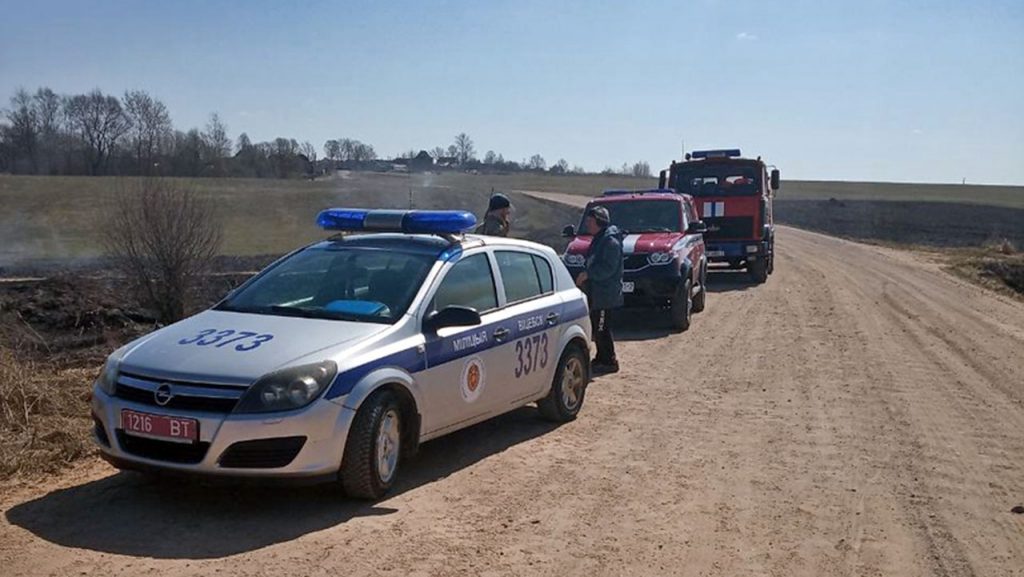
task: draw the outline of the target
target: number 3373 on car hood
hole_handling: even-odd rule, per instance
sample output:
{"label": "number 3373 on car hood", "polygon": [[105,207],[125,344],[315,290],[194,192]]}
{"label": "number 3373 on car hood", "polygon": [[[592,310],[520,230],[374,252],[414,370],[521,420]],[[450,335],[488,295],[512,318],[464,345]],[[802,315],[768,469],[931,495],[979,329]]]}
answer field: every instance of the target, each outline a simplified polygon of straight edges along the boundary
{"label": "number 3373 on car hood", "polygon": [[340,345],[353,346],[372,338],[387,329],[389,325],[333,320],[287,317],[209,310],[154,332],[128,345],[120,366],[120,371],[132,373],[133,367],[144,367],[145,375],[157,372],[164,378],[186,380],[195,379],[208,380],[222,377],[232,382],[252,381],[280,367],[301,362],[307,357],[310,363],[320,361],[330,356],[330,350]]}

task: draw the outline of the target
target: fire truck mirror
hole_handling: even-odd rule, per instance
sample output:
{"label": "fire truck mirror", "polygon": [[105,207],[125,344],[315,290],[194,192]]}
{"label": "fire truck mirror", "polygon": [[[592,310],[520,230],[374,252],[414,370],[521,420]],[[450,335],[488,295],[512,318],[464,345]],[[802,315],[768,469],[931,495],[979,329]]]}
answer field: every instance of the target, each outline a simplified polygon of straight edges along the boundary
{"label": "fire truck mirror", "polygon": [[576,232],[573,225],[566,225],[562,231],[562,237],[572,237],[576,236]]}
{"label": "fire truck mirror", "polygon": [[780,171],[777,169],[773,169],[771,172],[771,189],[774,191],[779,189],[780,185]]}

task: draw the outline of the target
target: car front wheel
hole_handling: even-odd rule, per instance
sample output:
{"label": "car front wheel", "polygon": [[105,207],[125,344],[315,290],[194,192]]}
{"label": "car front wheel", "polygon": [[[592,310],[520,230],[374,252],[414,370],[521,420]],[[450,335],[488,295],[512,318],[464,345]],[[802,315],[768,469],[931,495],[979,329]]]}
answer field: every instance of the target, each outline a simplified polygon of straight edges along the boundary
{"label": "car front wheel", "polygon": [[676,293],[671,302],[671,316],[673,327],[680,331],[686,331],[690,326],[692,307],[693,302],[691,294],[691,280],[687,277],[677,288]]}
{"label": "car front wheel", "polygon": [[361,499],[378,499],[384,496],[392,487],[396,478],[402,450],[402,413],[397,398],[391,392],[383,391],[370,397],[358,410],[348,437],[340,472],[340,479],[347,496]]}

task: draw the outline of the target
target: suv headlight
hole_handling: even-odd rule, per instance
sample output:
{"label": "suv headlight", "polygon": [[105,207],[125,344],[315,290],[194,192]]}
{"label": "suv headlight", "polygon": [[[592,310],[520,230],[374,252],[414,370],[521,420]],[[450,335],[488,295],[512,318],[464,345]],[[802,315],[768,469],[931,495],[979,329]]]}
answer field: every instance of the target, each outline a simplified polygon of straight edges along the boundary
{"label": "suv headlight", "polygon": [[319,363],[305,365],[279,370],[261,377],[242,397],[235,409],[235,413],[257,413],[293,410],[309,405],[323,393],[333,380],[337,373],[337,364],[333,361],[324,361]]}
{"label": "suv headlight", "polygon": [[667,252],[658,252],[649,254],[647,260],[652,265],[662,265],[670,263],[674,260],[674,254]]}
{"label": "suv headlight", "polygon": [[568,253],[563,256],[563,259],[566,265],[575,266],[583,266],[585,263],[585,257],[581,254],[570,254]]}

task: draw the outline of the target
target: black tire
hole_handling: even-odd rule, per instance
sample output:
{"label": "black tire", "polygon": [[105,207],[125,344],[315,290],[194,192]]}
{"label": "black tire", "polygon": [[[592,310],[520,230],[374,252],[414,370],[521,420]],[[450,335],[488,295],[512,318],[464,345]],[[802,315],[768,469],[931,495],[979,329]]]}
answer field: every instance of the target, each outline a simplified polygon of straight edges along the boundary
{"label": "black tire", "polygon": [[692,300],[691,311],[694,313],[702,312],[706,306],[707,282],[707,274],[706,269],[703,269],[700,279],[700,291]]}
{"label": "black tire", "polygon": [[[399,401],[395,395],[388,391],[381,391],[370,396],[359,409],[349,432],[339,476],[346,495],[353,498],[375,500],[380,499],[391,489],[397,477],[402,447],[402,411]],[[382,430],[386,419],[396,419],[397,435],[399,442],[392,444],[396,457],[389,473],[381,470],[377,446],[382,439]]]}
{"label": "black tire", "polygon": [[[579,345],[570,345],[563,353],[559,361],[549,394],[537,403],[540,415],[547,420],[555,422],[569,422],[576,418],[583,404],[587,385],[589,381],[589,355]],[[578,379],[575,392],[567,395],[565,387],[568,381]],[[575,379],[566,379],[567,374],[575,374]]]}
{"label": "black tire", "polygon": [[767,269],[767,261],[766,257],[760,257],[755,260],[748,263],[748,272],[753,282],[760,284],[766,282],[768,274]]}
{"label": "black tire", "polygon": [[673,327],[680,332],[685,331],[690,327],[691,315],[693,308],[693,300],[691,296],[691,279],[687,278],[677,287],[676,293],[673,297],[671,303],[671,309],[670,313]]}

